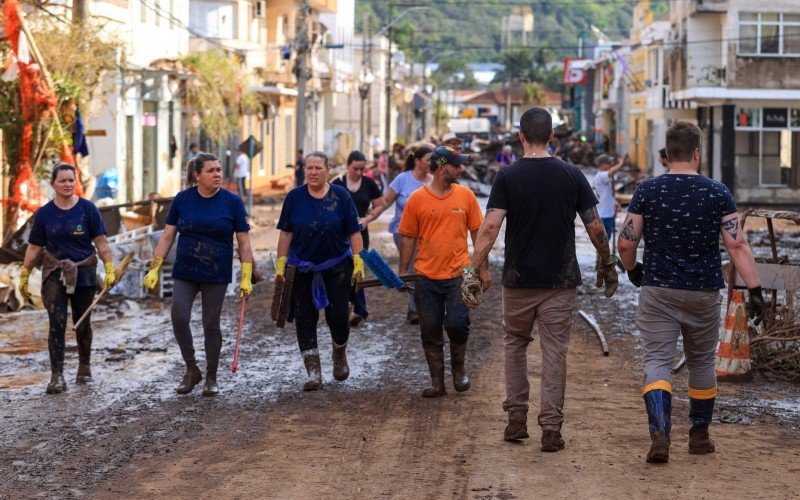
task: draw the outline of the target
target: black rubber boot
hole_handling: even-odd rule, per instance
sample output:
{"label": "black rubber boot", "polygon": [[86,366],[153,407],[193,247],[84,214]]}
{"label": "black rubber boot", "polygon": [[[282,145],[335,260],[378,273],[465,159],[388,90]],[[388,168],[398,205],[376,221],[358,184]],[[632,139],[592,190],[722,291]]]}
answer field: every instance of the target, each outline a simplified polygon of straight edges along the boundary
{"label": "black rubber boot", "polygon": [[444,379],[444,355],[443,346],[431,345],[424,348],[425,356],[429,369],[431,380],[431,386],[422,392],[422,397],[438,397],[446,394]]}
{"label": "black rubber boot", "polygon": [[76,376],[76,384],[84,384],[88,383],[92,381],[92,376],[90,364],[87,361],[86,363],[80,362],[78,368]]}
{"label": "black rubber boot", "polygon": [[671,393],[661,389],[656,389],[647,392],[644,396],[649,424],[649,430],[652,442],[646,461],[652,463],[667,463],[669,459],[670,436],[671,426]]}
{"label": "black rubber boot", "polygon": [[179,394],[187,394],[191,392],[197,384],[202,381],[202,373],[195,363],[187,366],[186,371],[180,384],[175,390]]}
{"label": "black rubber boot", "polygon": [[207,371],[204,387],[202,392],[202,396],[209,397],[217,396],[219,393],[217,382],[217,368],[211,369],[209,368]]}
{"label": "black rubber boot", "polygon": [[458,392],[462,392],[467,391],[470,387],[470,381],[465,370],[465,358],[467,346],[467,343],[459,344],[453,344],[451,341],[450,345],[451,359],[451,368],[454,388]]}
{"label": "black rubber boot", "polygon": [[715,452],[715,445],[709,435],[708,429],[712,420],[715,398],[706,399],[702,400],[690,398],[690,408],[689,417],[692,422],[692,426],[689,432],[689,454],[703,454]]}
{"label": "black rubber boot", "polygon": [[527,431],[527,408],[522,408],[518,409],[513,409],[508,411],[508,424],[504,432],[504,441],[515,441],[529,438],[529,435]]}
{"label": "black rubber boot", "polygon": [[51,374],[51,378],[50,382],[47,386],[46,391],[47,394],[59,394],[65,392],[67,388],[65,380],[63,376],[63,371],[53,371]]}
{"label": "black rubber boot", "polygon": [[349,367],[346,355],[346,349],[347,343],[340,346],[333,342],[332,343],[333,348],[332,350],[333,372],[334,379],[338,381],[345,381],[349,376]]}
{"label": "black rubber boot", "polygon": [[319,390],[322,386],[321,369],[321,365],[318,351],[316,348],[302,353],[304,363],[307,371],[308,377],[303,386],[303,391],[314,391]]}

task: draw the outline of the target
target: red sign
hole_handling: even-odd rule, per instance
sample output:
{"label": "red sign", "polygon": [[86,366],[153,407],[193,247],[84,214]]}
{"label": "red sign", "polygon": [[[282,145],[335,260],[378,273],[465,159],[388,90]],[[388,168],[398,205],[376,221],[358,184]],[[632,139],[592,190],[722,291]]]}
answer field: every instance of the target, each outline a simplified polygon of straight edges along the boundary
{"label": "red sign", "polygon": [[586,67],[591,61],[587,59],[578,59],[564,58],[564,71],[563,82],[565,85],[578,86],[586,84],[587,76]]}

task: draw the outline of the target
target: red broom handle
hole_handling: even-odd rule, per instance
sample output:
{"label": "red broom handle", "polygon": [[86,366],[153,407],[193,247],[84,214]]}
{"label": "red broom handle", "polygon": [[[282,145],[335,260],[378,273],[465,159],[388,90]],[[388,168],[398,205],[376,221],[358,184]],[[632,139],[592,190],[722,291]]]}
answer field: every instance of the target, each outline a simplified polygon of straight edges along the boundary
{"label": "red broom handle", "polygon": [[235,341],[234,356],[233,361],[231,369],[233,373],[236,373],[238,369],[238,365],[240,350],[240,344],[242,336],[243,329],[243,325],[246,302],[247,298],[242,296],[240,306],[237,335]]}

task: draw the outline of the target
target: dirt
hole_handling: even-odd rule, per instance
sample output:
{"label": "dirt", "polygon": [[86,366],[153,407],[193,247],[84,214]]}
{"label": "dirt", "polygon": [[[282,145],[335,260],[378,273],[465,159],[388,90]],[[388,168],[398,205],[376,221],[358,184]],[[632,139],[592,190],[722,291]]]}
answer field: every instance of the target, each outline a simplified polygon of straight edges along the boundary
{"label": "dirt", "polygon": [[[687,454],[688,406],[685,369],[675,377],[672,463],[658,466],[644,463],[649,441],[641,396],[641,353],[636,343],[635,315],[636,291],[622,276],[617,297],[608,301],[592,286],[594,258],[585,237],[579,237],[578,254],[585,285],[579,289],[578,306],[594,316],[607,336],[611,355],[605,358],[591,329],[575,314],[570,353],[564,429],[566,450],[552,454],[541,453],[535,416],[538,410],[540,358],[536,341],[529,350],[531,381],[530,439],[518,444],[502,441],[506,417],[500,406],[504,397],[502,331],[500,324],[499,265],[493,268],[495,285],[474,315],[466,364],[473,383],[470,391],[456,394],[448,377],[448,396],[427,400],[419,396],[428,378],[417,327],[405,324],[405,298],[385,289],[369,290],[370,319],[352,332],[348,350],[352,376],[345,382],[332,381],[329,334],[323,323],[320,328],[324,387],[320,392],[302,393],[303,369],[292,324],[285,330],[276,329],[267,319],[271,285],[258,285],[248,309],[238,374],[230,373],[238,299],[227,297],[223,313],[224,337],[219,398],[202,398],[199,388],[186,397],[173,393],[182,373],[180,356],[171,333],[168,301],[109,300],[94,316],[94,382],[86,386],[73,385],[78,356],[68,335],[66,395],[44,396],[47,369],[45,312],[38,311],[0,318],[0,471],[0,498],[67,497],[380,498],[572,498],[668,496],[711,498],[794,497],[800,489],[800,398],[796,386],[768,382],[758,377],[752,384],[721,384],[712,433],[718,452],[700,457]],[[193,327],[199,358],[203,360],[199,308],[194,308]],[[392,244],[386,235],[375,234],[375,246],[387,255]]]}

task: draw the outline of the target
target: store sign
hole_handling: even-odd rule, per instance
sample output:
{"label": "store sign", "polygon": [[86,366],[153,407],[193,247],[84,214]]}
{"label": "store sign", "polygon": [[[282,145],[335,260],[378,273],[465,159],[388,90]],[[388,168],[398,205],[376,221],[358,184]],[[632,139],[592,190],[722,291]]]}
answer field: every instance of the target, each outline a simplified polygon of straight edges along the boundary
{"label": "store sign", "polygon": [[592,62],[587,59],[576,59],[564,58],[564,70],[563,83],[566,85],[576,86],[585,85],[587,80],[587,74],[586,67]]}
{"label": "store sign", "polygon": [[788,128],[788,117],[787,108],[763,108],[763,128]]}

